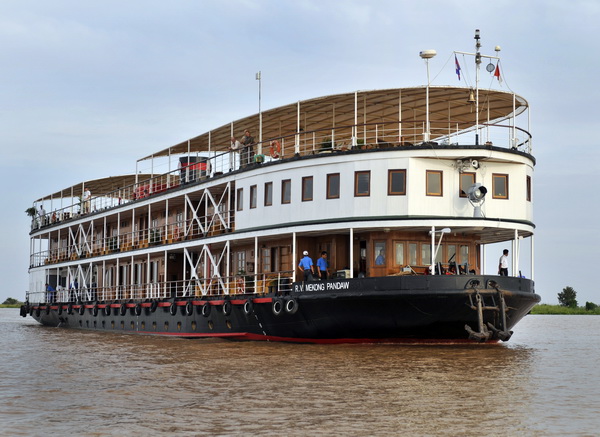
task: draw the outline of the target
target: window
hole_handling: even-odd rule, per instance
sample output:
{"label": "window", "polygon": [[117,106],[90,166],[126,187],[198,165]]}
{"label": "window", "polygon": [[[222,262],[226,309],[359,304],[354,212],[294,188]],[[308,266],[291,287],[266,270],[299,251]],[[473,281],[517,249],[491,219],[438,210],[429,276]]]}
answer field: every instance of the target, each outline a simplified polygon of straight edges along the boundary
{"label": "window", "polygon": [[256,185],[252,185],[250,188],[250,207],[251,209],[256,208],[257,204],[257,187]]}
{"label": "window", "polygon": [[336,199],[340,197],[340,176],[338,172],[334,174],[327,174],[327,199]]}
{"label": "window", "polygon": [[409,243],[408,248],[408,260],[410,265],[417,265],[417,243]]}
{"label": "window", "polygon": [[388,170],[388,195],[406,195],[406,170]]}
{"label": "window", "polygon": [[459,256],[459,263],[462,265],[467,264],[469,260],[469,246],[467,245],[461,245],[459,251],[460,249]]}
{"label": "window", "polygon": [[302,177],[302,201],[312,201],[313,199],[313,178],[312,176]]}
{"label": "window", "polygon": [[262,248],[262,256],[263,272],[270,272],[272,271],[271,264],[271,252],[270,248]]}
{"label": "window", "polygon": [[264,199],[264,205],[267,206],[271,206],[272,204],[272,200],[273,186],[272,182],[267,182],[266,184],[265,182]]}
{"label": "window", "polygon": [[403,266],[404,264],[404,244],[400,242],[396,242],[394,243],[395,251],[395,265],[398,266]]}
{"label": "window", "polygon": [[530,202],[532,201],[532,191],[531,176],[526,176],[526,200]]}
{"label": "window", "polygon": [[508,174],[492,174],[492,197],[499,199],[508,199]]}
{"label": "window", "polygon": [[237,211],[242,211],[243,209],[243,188],[239,188],[236,192],[236,201]]}
{"label": "window", "polygon": [[431,245],[429,244],[422,244],[421,247],[421,263],[424,265],[431,265]]}
{"label": "window", "polygon": [[370,195],[370,171],[356,171],[355,174],[355,183],[354,185],[355,197],[365,197]]}
{"label": "window", "polygon": [[237,266],[237,272],[239,273],[244,272],[245,274],[246,262],[246,252],[244,251],[239,251],[241,252],[237,252],[236,260]]}
{"label": "window", "polygon": [[443,194],[442,177],[443,171],[436,171],[426,170],[426,196],[442,196]]}
{"label": "window", "polygon": [[283,180],[282,183],[281,204],[289,204],[291,201],[291,180],[287,179],[289,180]]}
{"label": "window", "polygon": [[459,196],[462,197],[467,197],[467,191],[475,182],[475,173],[463,173],[459,175]]}
{"label": "window", "polygon": [[374,244],[374,262],[375,266],[382,266],[386,264],[386,242],[384,241],[376,241]]}

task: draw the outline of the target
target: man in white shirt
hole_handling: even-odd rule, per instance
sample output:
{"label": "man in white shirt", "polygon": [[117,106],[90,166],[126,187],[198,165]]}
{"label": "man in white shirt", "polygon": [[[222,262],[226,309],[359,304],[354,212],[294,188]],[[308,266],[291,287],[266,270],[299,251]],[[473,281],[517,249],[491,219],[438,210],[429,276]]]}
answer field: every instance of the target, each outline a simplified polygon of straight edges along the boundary
{"label": "man in white shirt", "polygon": [[506,249],[503,250],[503,255],[500,257],[499,262],[499,270],[498,272],[500,276],[508,276],[508,257],[509,251]]}

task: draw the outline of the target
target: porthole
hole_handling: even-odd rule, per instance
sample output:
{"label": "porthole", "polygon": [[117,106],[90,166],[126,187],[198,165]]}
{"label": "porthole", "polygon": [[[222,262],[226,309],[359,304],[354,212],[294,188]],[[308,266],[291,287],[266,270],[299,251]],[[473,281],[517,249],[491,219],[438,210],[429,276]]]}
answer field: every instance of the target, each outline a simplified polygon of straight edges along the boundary
{"label": "porthole", "polygon": [[181,322],[177,322],[177,330],[180,332],[182,328],[182,324]]}
{"label": "porthole", "polygon": [[156,321],[153,321],[152,326],[153,331],[156,331],[157,329],[157,325]]}
{"label": "porthole", "polygon": [[123,319],[120,323],[121,329],[125,330],[124,329],[124,325],[125,326]]}
{"label": "porthole", "polygon": [[226,323],[227,328],[231,330],[232,328],[232,324],[230,320],[227,320]]}
{"label": "porthole", "polygon": [[213,330],[214,326],[214,325],[212,321],[208,321],[208,326],[209,330]]}
{"label": "porthole", "polygon": [[132,320],[130,324],[130,329],[133,330],[135,330],[135,324]]}
{"label": "porthole", "polygon": [[169,322],[167,321],[165,321],[164,326],[164,331],[168,331],[169,327]]}
{"label": "porthole", "polygon": [[104,329],[106,324],[105,320],[103,320],[102,323],[102,328]]}
{"label": "porthole", "polygon": [[111,328],[114,329],[115,327],[115,322],[113,321],[111,321]]}
{"label": "porthole", "polygon": [[79,324],[81,328],[83,325],[83,324],[82,320],[79,320]]}
{"label": "porthole", "polygon": [[142,321],[141,324],[141,329],[144,330],[145,330],[145,321]]}
{"label": "porthole", "polygon": [[97,328],[97,321],[95,320],[94,319],[93,324],[94,328]]}
{"label": "porthole", "polygon": [[89,320],[86,320],[86,327],[89,328]]}
{"label": "porthole", "polygon": [[197,330],[197,325],[196,321],[192,321],[191,326],[192,330],[195,331]]}

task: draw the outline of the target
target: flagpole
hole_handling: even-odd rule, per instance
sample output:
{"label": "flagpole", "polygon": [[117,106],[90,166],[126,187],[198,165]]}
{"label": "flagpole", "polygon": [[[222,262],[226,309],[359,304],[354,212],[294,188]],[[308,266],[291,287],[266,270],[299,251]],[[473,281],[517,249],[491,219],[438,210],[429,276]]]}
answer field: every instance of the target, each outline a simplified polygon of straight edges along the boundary
{"label": "flagpole", "polygon": [[256,75],[256,79],[259,83],[258,98],[259,122],[259,138],[258,149],[257,151],[259,155],[262,154],[262,121],[261,100],[261,71],[259,71]]}
{"label": "flagpole", "polygon": [[479,145],[479,88],[478,86],[479,82],[479,75],[481,60],[481,55],[479,50],[481,46],[480,39],[480,29],[475,29],[476,51],[475,59],[476,65],[476,103],[476,112],[475,135],[475,145]]}

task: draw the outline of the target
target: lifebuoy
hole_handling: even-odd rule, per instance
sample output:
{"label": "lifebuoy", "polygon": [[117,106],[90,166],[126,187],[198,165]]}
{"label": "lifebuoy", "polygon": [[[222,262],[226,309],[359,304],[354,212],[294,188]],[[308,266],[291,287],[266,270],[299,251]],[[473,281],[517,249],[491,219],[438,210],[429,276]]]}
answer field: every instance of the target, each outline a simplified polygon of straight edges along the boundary
{"label": "lifebuoy", "polygon": [[158,304],[159,303],[155,300],[153,300],[151,304],[150,310],[152,311],[150,312],[155,312],[157,308]]}
{"label": "lifebuoy", "polygon": [[281,154],[281,145],[279,141],[275,140],[274,140],[270,142],[270,156],[275,159],[279,158]]}
{"label": "lifebuoy", "polygon": [[211,309],[211,305],[207,302],[203,305],[202,310],[202,314],[204,317],[208,317],[210,315]]}
{"label": "lifebuoy", "polygon": [[226,316],[230,315],[232,308],[231,302],[227,301],[226,300],[223,304],[223,306],[222,310],[224,315]]}
{"label": "lifebuoy", "polygon": [[275,316],[276,314],[276,316],[280,315],[283,310],[284,307],[282,302],[281,299],[275,298],[277,299],[273,299],[272,304],[272,310]]}
{"label": "lifebuoy", "polygon": [[85,311],[85,305],[83,304],[81,304],[79,308],[79,315],[84,315]]}
{"label": "lifebuoy", "polygon": [[96,303],[93,307],[92,309],[92,313],[95,318],[98,314],[98,304]]}
{"label": "lifebuoy", "polygon": [[136,316],[140,316],[142,311],[142,308],[140,304],[139,303],[135,305],[134,312]]}
{"label": "lifebuoy", "polygon": [[290,314],[294,314],[297,312],[298,308],[298,303],[296,299],[292,298],[291,298],[285,302],[285,311]]}
{"label": "lifebuoy", "polygon": [[72,315],[73,313],[73,308],[72,304],[69,304],[67,308],[67,311],[68,315]]}
{"label": "lifebuoy", "polygon": [[123,316],[126,314],[127,308],[125,303],[122,303],[119,308],[119,313],[122,317]]}
{"label": "lifebuoy", "polygon": [[104,308],[104,312],[105,316],[110,316],[111,312],[111,308],[110,304],[106,304]]}
{"label": "lifebuoy", "polygon": [[177,306],[176,302],[173,302],[170,306],[169,311],[172,316],[175,316],[177,313]]}
{"label": "lifebuoy", "polygon": [[46,307],[46,314],[48,315],[50,312],[50,304],[47,304]]}
{"label": "lifebuoy", "polygon": [[185,308],[185,312],[187,316],[189,316],[193,314],[193,305],[191,301],[188,301],[186,304]]}
{"label": "lifebuoy", "polygon": [[243,306],[244,313],[248,315],[250,315],[253,311],[253,303],[251,299],[247,299]]}

